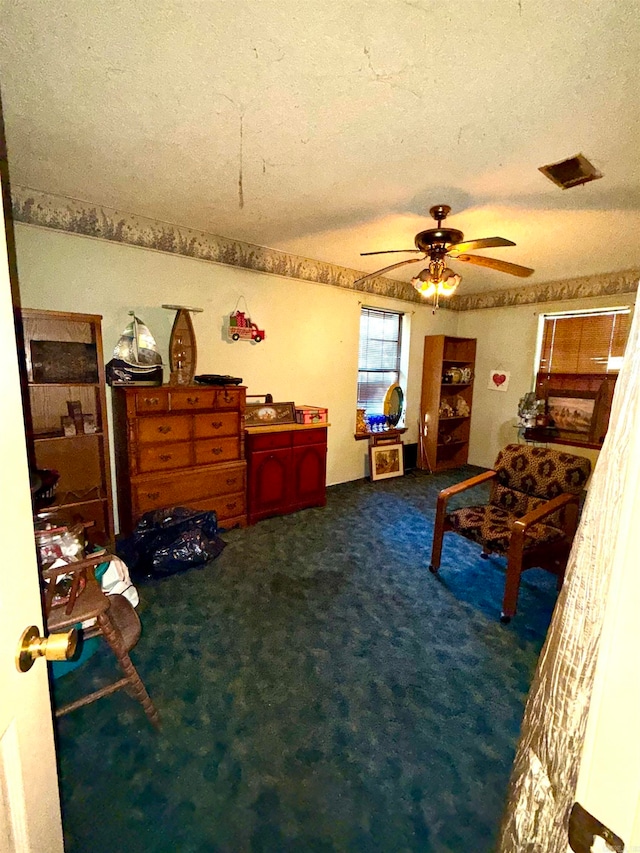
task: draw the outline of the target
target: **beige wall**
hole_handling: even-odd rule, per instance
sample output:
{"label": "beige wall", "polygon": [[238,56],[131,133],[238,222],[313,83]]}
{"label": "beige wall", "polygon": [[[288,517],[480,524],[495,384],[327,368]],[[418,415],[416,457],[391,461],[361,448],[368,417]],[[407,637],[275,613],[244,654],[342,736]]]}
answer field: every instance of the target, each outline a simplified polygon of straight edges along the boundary
{"label": "beige wall", "polygon": [[[603,297],[511,307],[460,312],[457,329],[459,336],[477,337],[477,357],[474,390],[469,463],[491,468],[500,447],[517,439],[517,411],[519,399],[533,388],[535,352],[539,317],[543,313],[584,308],[610,307],[635,304],[635,293],[610,297]],[[496,368],[510,372],[510,382],[506,393],[488,389],[490,371]],[[595,463],[597,452],[582,448],[575,452],[590,458]]]}
{"label": "beige wall", "polygon": [[[132,309],[150,328],[168,365],[168,343],[175,312],[162,309],[163,303],[202,307],[205,312],[192,315],[198,344],[198,372],[241,376],[249,394],[273,393],[274,399],[328,407],[330,420],[328,463],[329,485],[366,476],[367,442],[354,440],[360,304],[406,311],[410,330],[408,377],[402,382],[408,399],[406,441],[416,442],[424,335],[455,332],[458,318],[454,312],[440,311],[434,315],[429,307],[288,278],[280,277],[18,223],[16,227],[17,260],[22,304],[26,307],[102,314],[105,360],[109,359]],[[233,310],[240,296],[245,297],[252,320],[266,330],[266,340],[259,344],[227,341],[223,335],[223,318]]]}
{"label": "beige wall", "polygon": [[[193,305],[204,309],[203,313],[192,315],[198,343],[198,371],[241,376],[249,394],[272,393],[275,399],[328,407],[330,420],[327,482],[333,484],[358,479],[367,473],[367,442],[354,440],[359,324],[361,304],[406,312],[409,335],[408,367],[402,382],[407,402],[405,443],[417,441],[424,335],[451,334],[478,338],[469,462],[490,468],[500,447],[517,438],[516,419],[518,400],[532,385],[539,313],[576,308],[576,301],[459,312],[440,310],[434,315],[430,307],[297,280],[17,223],[15,229],[21,300],[25,307],[103,314],[104,359],[108,360],[132,309],[150,326],[167,365],[169,336],[175,312],[160,308],[163,303]],[[259,344],[228,342],[223,333],[223,321],[244,295],[252,319],[266,330],[266,340]],[[581,299],[579,307],[604,307],[634,303],[634,295]],[[488,390],[489,371],[497,366],[511,373],[509,388],[505,393]],[[596,452],[580,451],[596,460]]]}

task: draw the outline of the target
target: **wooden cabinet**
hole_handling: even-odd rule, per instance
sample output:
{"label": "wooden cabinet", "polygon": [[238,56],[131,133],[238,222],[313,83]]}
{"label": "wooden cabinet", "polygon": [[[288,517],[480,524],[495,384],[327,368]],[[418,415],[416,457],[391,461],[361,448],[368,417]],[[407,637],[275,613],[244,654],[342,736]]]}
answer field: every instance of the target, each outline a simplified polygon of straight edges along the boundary
{"label": "wooden cabinet", "polygon": [[467,462],[470,430],[473,386],[476,351],[476,339],[437,335],[425,336],[421,400],[421,415],[426,431],[423,444],[427,459],[420,459],[420,467],[437,471],[460,466]]}
{"label": "wooden cabinet", "polygon": [[100,544],[112,544],[114,532],[106,406],[105,380],[101,330],[102,316],[28,309],[22,309],[20,313],[28,394],[27,429],[32,467],[53,470],[59,474],[53,501],[45,508],[55,512],[55,518],[64,524],[81,521],[95,523],[88,530],[88,539]]}
{"label": "wooden cabinet", "polygon": [[251,524],[268,517],[285,514],[309,507],[326,505],[326,473],[327,429],[297,425],[271,432],[259,427],[247,431],[248,488],[249,520]]}
{"label": "wooden cabinet", "polygon": [[244,457],[244,426],[245,388],[236,386],[192,386],[133,387],[112,387],[120,531],[126,535],[130,534],[141,515],[148,511],[177,505],[216,511],[220,527],[229,527],[246,524],[246,463]]}

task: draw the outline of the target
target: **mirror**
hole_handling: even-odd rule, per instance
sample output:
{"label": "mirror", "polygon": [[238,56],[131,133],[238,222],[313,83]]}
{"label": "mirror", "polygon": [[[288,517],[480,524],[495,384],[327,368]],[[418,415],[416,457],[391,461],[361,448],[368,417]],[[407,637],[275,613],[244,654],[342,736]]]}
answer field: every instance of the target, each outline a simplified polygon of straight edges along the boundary
{"label": "mirror", "polygon": [[384,401],[384,413],[387,418],[390,427],[395,427],[399,422],[403,413],[404,395],[402,389],[399,384],[395,383],[387,389]]}

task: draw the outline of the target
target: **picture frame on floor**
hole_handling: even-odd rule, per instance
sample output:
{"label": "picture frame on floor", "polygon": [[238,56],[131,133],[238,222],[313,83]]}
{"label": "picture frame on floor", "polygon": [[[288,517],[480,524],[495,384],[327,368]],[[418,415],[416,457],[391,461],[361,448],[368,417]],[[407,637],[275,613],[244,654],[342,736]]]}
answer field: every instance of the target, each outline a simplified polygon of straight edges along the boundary
{"label": "picture frame on floor", "polygon": [[369,448],[370,476],[372,481],[380,480],[404,475],[403,452],[403,445],[401,441],[393,444],[372,444]]}

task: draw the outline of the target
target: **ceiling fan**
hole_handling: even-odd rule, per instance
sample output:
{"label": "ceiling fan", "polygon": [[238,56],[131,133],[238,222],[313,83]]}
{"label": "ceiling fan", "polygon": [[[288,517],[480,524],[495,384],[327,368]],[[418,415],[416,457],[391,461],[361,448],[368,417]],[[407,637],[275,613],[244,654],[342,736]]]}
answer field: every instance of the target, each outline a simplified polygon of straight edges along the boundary
{"label": "ceiling fan", "polygon": [[392,253],[419,253],[421,257],[404,260],[378,270],[362,277],[354,283],[358,284],[408,264],[428,260],[429,266],[410,282],[424,296],[434,296],[434,303],[437,308],[439,295],[451,296],[462,278],[446,266],[446,258],[489,268],[498,271],[521,277],[528,277],[535,271],[530,268],[496,259],[467,253],[479,249],[516,245],[512,241],[499,237],[491,237],[465,241],[463,232],[441,226],[452,209],[447,205],[436,205],[430,208],[430,214],[437,223],[437,227],[420,232],[415,237],[415,249],[378,251],[361,253],[362,256]]}

